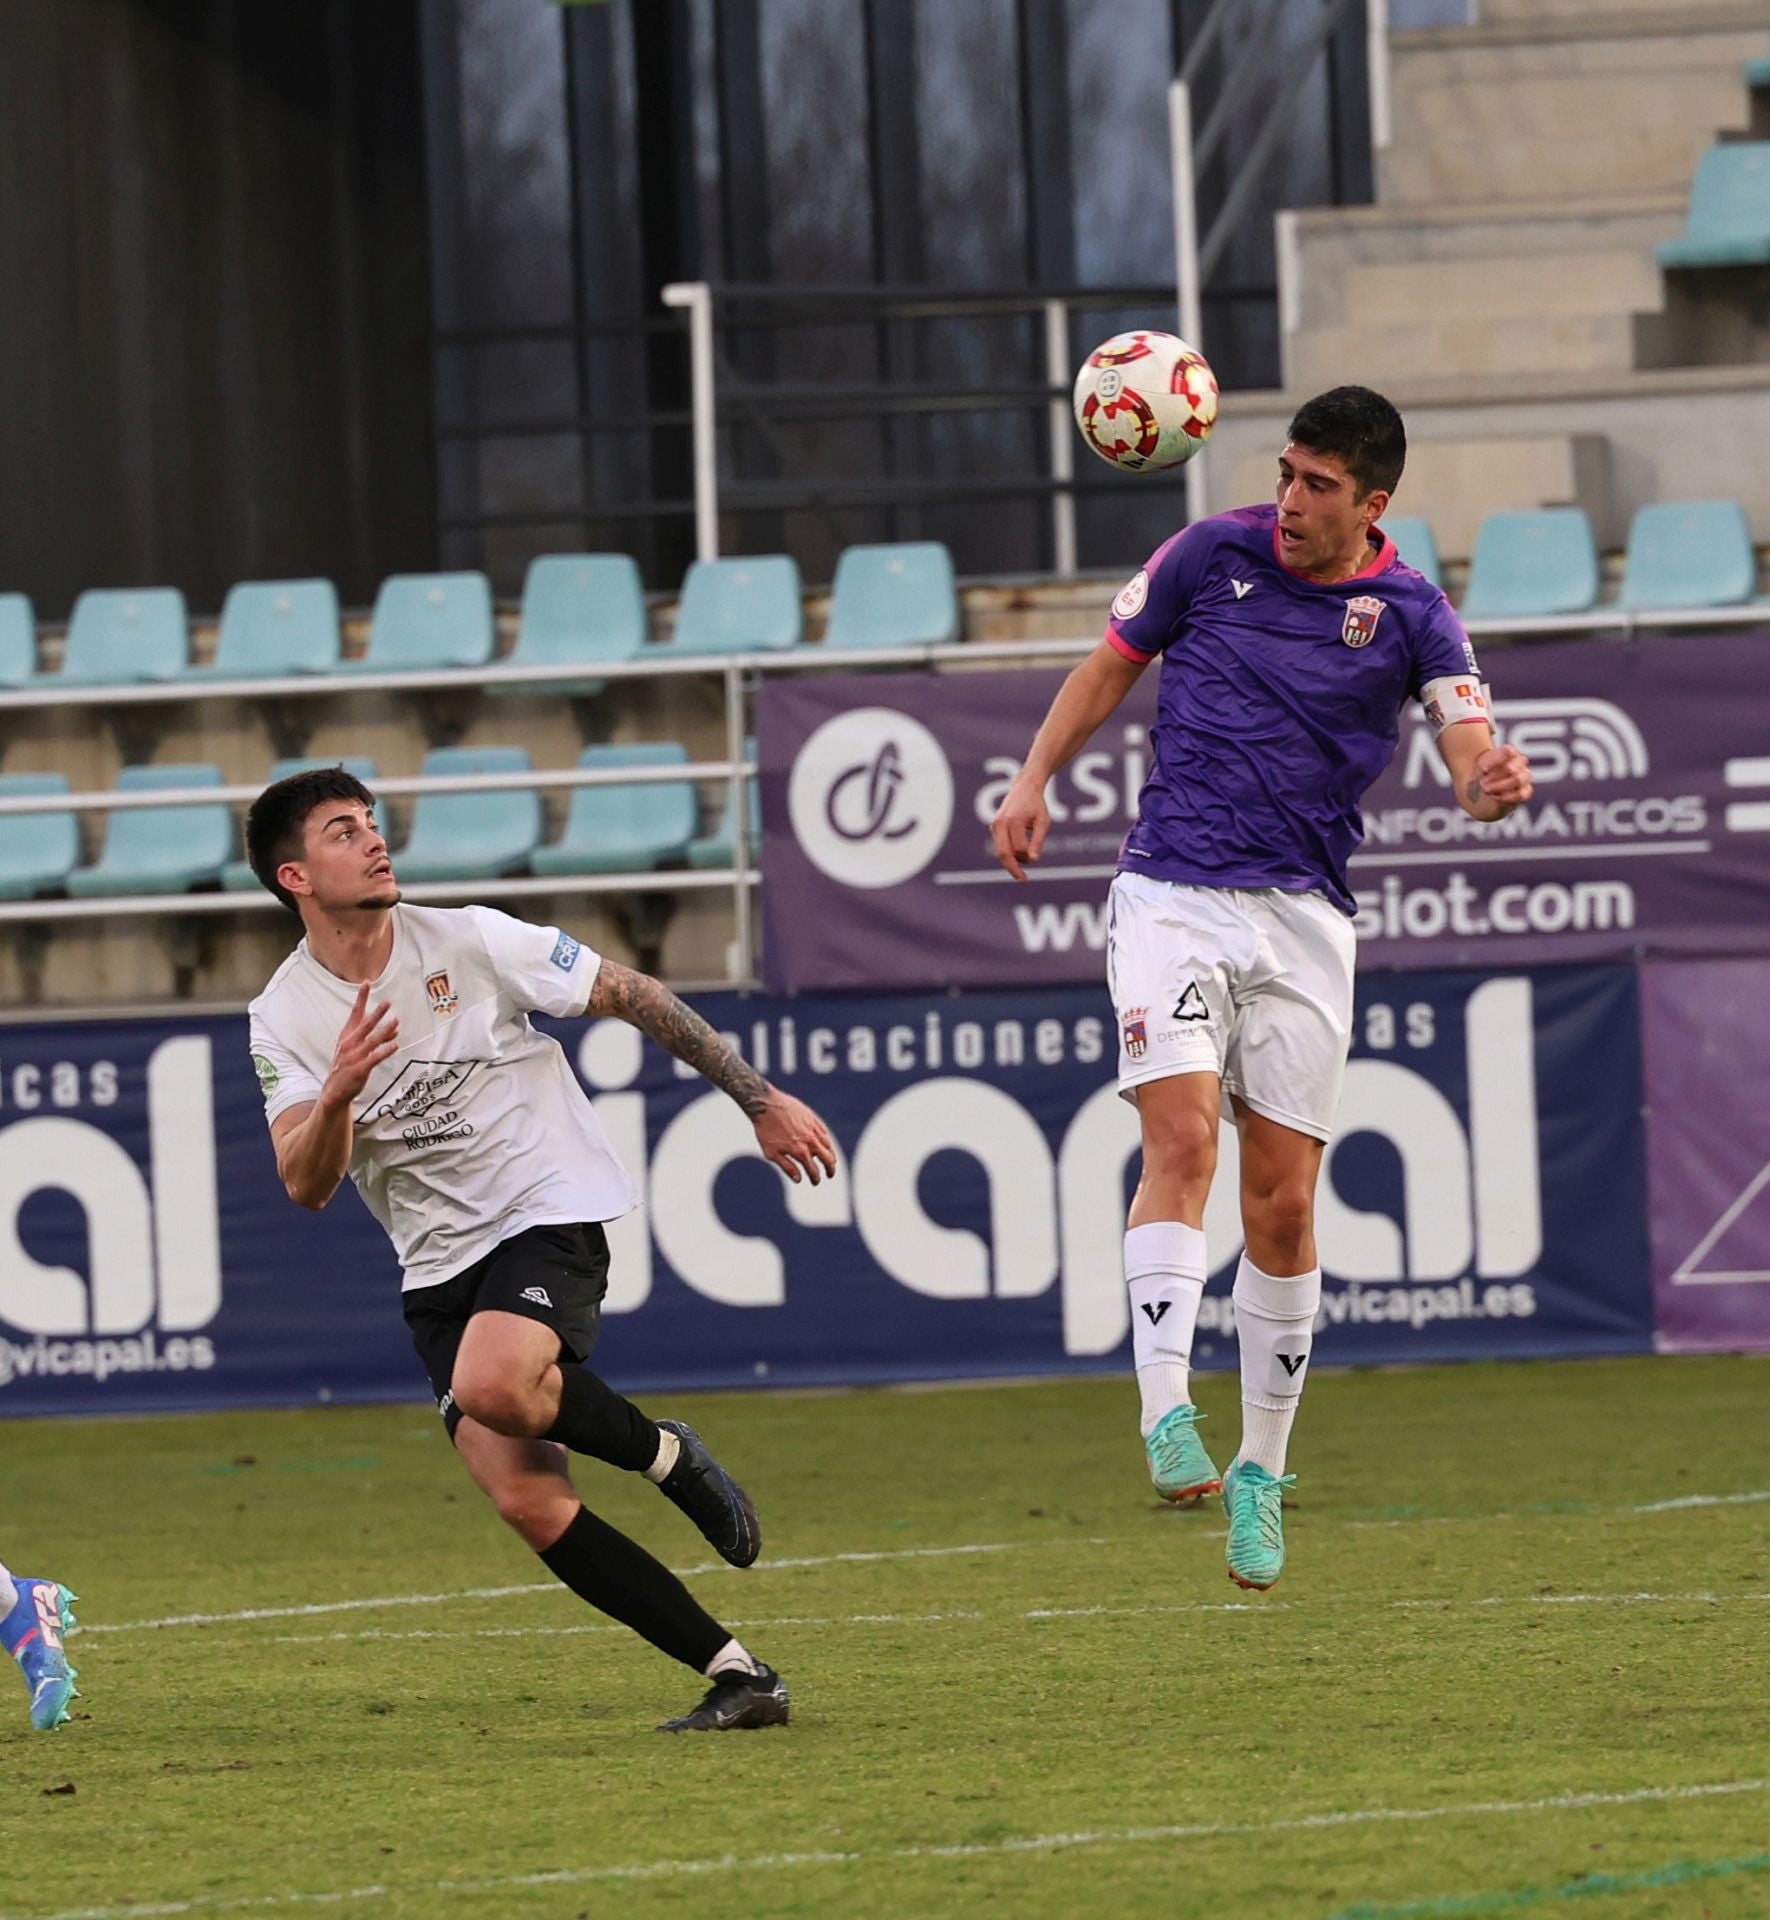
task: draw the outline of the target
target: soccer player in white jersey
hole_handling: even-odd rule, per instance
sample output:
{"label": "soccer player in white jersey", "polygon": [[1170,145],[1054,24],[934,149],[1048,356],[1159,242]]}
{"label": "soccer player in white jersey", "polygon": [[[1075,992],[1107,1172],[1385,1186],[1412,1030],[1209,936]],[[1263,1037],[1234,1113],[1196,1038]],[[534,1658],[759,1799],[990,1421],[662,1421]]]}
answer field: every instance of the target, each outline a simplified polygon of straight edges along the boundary
{"label": "soccer player in white jersey", "polygon": [[49,1731],[69,1719],[69,1701],[77,1695],[75,1670],[68,1662],[63,1635],[76,1623],[70,1606],[77,1596],[54,1580],[14,1575],[0,1562],[0,1645],[17,1662],[30,1695],[30,1713],[34,1727]]}
{"label": "soccer player in white jersey", "polygon": [[[1284,1569],[1282,1507],[1288,1439],[1303,1387],[1322,1286],[1313,1223],[1314,1193],[1349,1050],[1355,944],[1346,863],[1362,838],[1361,799],[1394,754],[1403,704],[1421,701],[1465,812],[1495,822],[1531,796],[1529,762],[1514,746],[1496,746],[1473,648],[1443,593],[1400,560],[1379,525],[1405,465],[1404,424],[1384,397],[1347,386],[1314,398],[1294,416],[1278,464],[1276,502],[1206,518],[1169,539],[1115,599],[1106,638],[1065,680],[992,824],[996,856],[1016,881],[1039,856],[1050,825],[1044,789],[1117,707],[1151,659],[1162,656],[1151,769],[1109,894],[1109,979],[1120,1035],[1119,1088],[1138,1107],[1144,1161],[1123,1244],[1142,1426],[1152,1483],[1170,1500],[1222,1491],[1228,1519],[1227,1569],[1243,1588],[1269,1588]],[[1244,1414],[1240,1451],[1221,1480],[1200,1436],[1188,1381],[1193,1334],[1208,1267],[1202,1227],[1225,1093],[1240,1135],[1245,1249],[1233,1286]]]}
{"label": "soccer player in white jersey", "polygon": [[370,791],[335,767],[297,774],[264,790],[247,818],[247,852],[259,880],[302,920],[306,936],[250,1008],[250,1040],[282,1181],[297,1203],[321,1209],[347,1174],[394,1244],[404,1271],[404,1313],[458,1455],[499,1512],[564,1585],[711,1681],[701,1704],[662,1730],[717,1730],[785,1724],[789,1702],[782,1679],[716,1622],[662,1563],[581,1505],[568,1473],[568,1449],[652,1479],[733,1566],[753,1563],[761,1538],[753,1505],[686,1423],[652,1420],[583,1365],[596,1341],[609,1259],[603,1223],[633,1209],[639,1197],[557,1043],[530,1025],[530,1012],[627,1020],[733,1097],[753,1123],[763,1154],[795,1181],[835,1172],[834,1143],[814,1111],[772,1087],[659,981],[594,953],[569,936],[483,907],[443,910],[402,903]]}

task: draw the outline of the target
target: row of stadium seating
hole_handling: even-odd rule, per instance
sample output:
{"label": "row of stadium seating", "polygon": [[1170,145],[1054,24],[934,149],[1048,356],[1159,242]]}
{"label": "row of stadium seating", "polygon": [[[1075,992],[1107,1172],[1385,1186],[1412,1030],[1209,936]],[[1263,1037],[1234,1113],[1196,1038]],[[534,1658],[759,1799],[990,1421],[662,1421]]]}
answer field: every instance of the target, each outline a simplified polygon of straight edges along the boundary
{"label": "row of stadium seating", "polygon": [[[1659,265],[1669,269],[1732,267],[1770,264],[1770,141],[1731,141],[1712,147],[1702,155],[1693,181],[1684,234],[1656,249]],[[1753,63],[1746,72],[1753,87],[1770,87],[1770,60]]]}
{"label": "row of stadium seating", "polygon": [[[1464,620],[1521,620],[1587,613],[1597,606],[1600,592],[1599,556],[1590,522],[1583,509],[1568,507],[1491,514],[1480,526],[1459,611]],[[1618,605],[1630,612],[1670,612],[1754,605],[1756,588],[1757,562],[1746,517],[1736,501],[1648,504],[1637,511],[1631,526]],[[1383,523],[1403,561],[1442,585],[1439,557],[1430,525],[1424,520],[1395,518]]]}
{"label": "row of stadium seating", "polygon": [[[366,654],[343,658],[337,592],[327,579],[239,583],[227,595],[212,663],[191,663],[186,605],[178,589],[89,590],[74,605],[59,673],[38,673],[34,613],[25,595],[0,595],[0,686],[109,685],[151,680],[193,682],[315,673],[420,671],[485,666],[493,657],[497,629],[490,583],[481,572],[391,576],[378,591]],[[783,555],[694,563],[685,576],[675,628],[667,643],[652,641],[638,566],[622,553],[537,557],[525,578],[515,651],[501,665],[581,667],[652,657],[711,655],[793,648],[804,640],[803,590],[797,563]],[[848,548],[839,558],[824,646],[870,648],[946,642],[958,638],[959,612],[950,553],[938,542]],[[519,690],[593,694],[604,683],[588,681]]]}
{"label": "row of stadium seating", "polygon": [[[306,674],[430,671],[487,666],[495,656],[496,626],[490,584],[482,573],[391,576],[377,595],[366,654],[343,658],[337,592],[328,580],[239,583],[226,596],[213,662],[192,664],[185,601],[177,589],[88,590],[75,602],[59,673],[38,672],[34,613],[23,594],[0,594],[0,687],[98,687],[145,681],[189,683]],[[804,644],[803,591],[796,563],[785,555],[694,563],[685,577],[675,629],[667,642],[652,641],[638,568],[626,554],[540,556],[529,567],[518,615],[516,644],[500,665],[580,669],[640,660],[790,649]],[[1465,619],[1524,619],[1588,612],[1598,603],[1600,574],[1592,528],[1581,509],[1563,508],[1494,514],[1482,522],[1460,610]],[[1744,514],[1735,501],[1643,506],[1632,524],[1619,606],[1632,611],[1671,611],[1750,604],[1756,588],[1756,558]],[[850,548],[839,558],[824,645],[856,650],[948,643],[959,635],[960,615],[950,554],[938,541]],[[1399,518],[1384,523],[1404,559],[1438,583],[1443,572],[1430,525],[1423,520]],[[605,682],[578,679],[492,690],[594,695]]]}
{"label": "row of stadium seating", "polygon": [[[560,839],[542,844],[542,798],[531,788],[418,795],[405,845],[393,855],[402,882],[474,880],[525,872],[540,876],[647,872],[669,867],[728,869],[735,853],[728,795],[723,817],[702,834],[695,783],[687,780],[572,788]],[[0,899],[21,900],[61,892],[79,898],[180,893],[196,888],[257,889],[259,882],[240,855],[238,829],[228,805],[219,803],[121,809],[110,814],[101,853],[93,864],[81,867],[79,830],[72,812],[0,815]],[[534,770],[527,750],[514,746],[435,749],[422,762],[425,777],[507,774]],[[117,792],[128,793],[222,786],[221,771],[209,762],[125,767],[117,778]],[[578,758],[581,769],[651,768],[690,764],[686,749],[677,741],[590,746]],[[58,773],[0,775],[0,799],[69,793],[67,776]],[[275,763],[268,780],[338,761],[299,757]],[[369,786],[379,778],[373,762],[347,756],[341,764]],[[746,832],[758,847],[760,826],[756,787],[750,782]]]}

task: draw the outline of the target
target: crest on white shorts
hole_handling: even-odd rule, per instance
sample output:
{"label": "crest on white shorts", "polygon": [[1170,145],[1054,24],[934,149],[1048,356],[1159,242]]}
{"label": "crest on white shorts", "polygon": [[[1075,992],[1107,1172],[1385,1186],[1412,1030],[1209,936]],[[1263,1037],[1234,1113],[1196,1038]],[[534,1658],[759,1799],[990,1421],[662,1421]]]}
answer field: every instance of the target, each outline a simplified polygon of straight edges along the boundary
{"label": "crest on white shorts", "polygon": [[1387,603],[1373,596],[1361,595],[1352,598],[1348,603],[1342,630],[1342,639],[1348,647],[1361,648],[1369,644],[1374,637],[1378,621]]}
{"label": "crest on white shorts", "polygon": [[1128,1009],[1121,1018],[1123,1049],[1130,1060],[1139,1060],[1145,1055],[1147,1048],[1147,1008]]}

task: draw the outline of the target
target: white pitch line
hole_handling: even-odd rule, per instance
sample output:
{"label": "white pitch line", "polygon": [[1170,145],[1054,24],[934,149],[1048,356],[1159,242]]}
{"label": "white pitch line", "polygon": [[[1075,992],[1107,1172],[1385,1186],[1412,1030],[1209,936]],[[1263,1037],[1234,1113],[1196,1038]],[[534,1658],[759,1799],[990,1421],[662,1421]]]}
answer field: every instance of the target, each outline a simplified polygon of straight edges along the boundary
{"label": "white pitch line", "polygon": [[[248,1609],[222,1613],[197,1613],[139,1621],[83,1625],[74,1631],[81,1635],[110,1634],[277,1619],[314,1617],[346,1612],[448,1604],[452,1602],[562,1592],[557,1582],[547,1582]],[[788,1569],[987,1554],[1036,1549],[1091,1547],[1116,1544],[1100,1537],[1038,1541],[969,1543],[946,1547],[848,1552],[772,1560],[750,1570],[753,1574]],[[1725,1495],[1692,1494],[1664,1501],[1607,1508],[1568,1509],[1574,1515],[1627,1515],[1770,1502],[1770,1489]],[[1339,1522],[1350,1529],[1383,1529],[1413,1526],[1461,1524],[1546,1517],[1553,1509],[1535,1511],[1456,1515],[1421,1515]],[[732,1571],[725,1562],[712,1562],[675,1570],[683,1578]],[[1224,1537],[1220,1528],[1200,1535],[1212,1539]]]}
{"label": "white pitch line", "polygon": [[[63,1910],[34,1920],[166,1920],[171,1916],[302,1905],[363,1902],[393,1897],[445,1897],[607,1881],[630,1881],[766,1871],[803,1866],[884,1864],[906,1861],[937,1861],[1111,1846],[1327,1830],[1352,1826],[1495,1818],[1770,1792],[1770,1780],[1755,1780],[1564,1794],[1541,1799],[1447,1804],[1430,1807],[1356,1809],[1260,1822],[1232,1822],[1093,1830],[1035,1835],[983,1842],[723,1856],[556,1870],[477,1880],[444,1880],[397,1887],[377,1885],[319,1893],[293,1892],[238,1896],[204,1895],[181,1901]],[[33,1920],[31,1915],[0,1915],[0,1920]]]}
{"label": "white pitch line", "polygon": [[[138,1621],[87,1625],[75,1630],[82,1634],[108,1634],[275,1619],[320,1616],[343,1612],[446,1604],[452,1602],[565,1591],[556,1580],[536,1583],[248,1609],[222,1613],[198,1613]],[[1104,1545],[1105,1540],[1093,1539],[979,1543],[930,1548],[852,1552],[770,1560],[760,1571],[997,1553],[1039,1548]],[[732,1570],[720,1561],[674,1570],[682,1578]]]}
{"label": "white pitch line", "polygon": [[[920,1613],[858,1613],[821,1616],[735,1616],[727,1624],[741,1629],[788,1626],[916,1625],[1015,1619],[1035,1622],[1100,1617],[1141,1617],[1236,1613],[1253,1614],[1310,1610],[1305,1602],[1266,1599],[1258,1602],[1147,1603],[1123,1606],[1100,1604],[1072,1607],[1040,1607],[1011,1614],[962,1609]],[[1395,1600],[1379,1603],[1379,1610],[1455,1610],[1509,1606],[1600,1605],[1723,1605],[1741,1602],[1770,1604],[1770,1591],[1754,1591],[1728,1595],[1704,1590],[1679,1593],[1640,1592],[1509,1595]],[[382,1629],[277,1635],[275,1644],[323,1644],[346,1642],[578,1636],[631,1631],[617,1624],[584,1624],[517,1627],[394,1630]],[[1351,1596],[1345,1601],[1369,1612],[1372,1604],[1362,1596]]]}

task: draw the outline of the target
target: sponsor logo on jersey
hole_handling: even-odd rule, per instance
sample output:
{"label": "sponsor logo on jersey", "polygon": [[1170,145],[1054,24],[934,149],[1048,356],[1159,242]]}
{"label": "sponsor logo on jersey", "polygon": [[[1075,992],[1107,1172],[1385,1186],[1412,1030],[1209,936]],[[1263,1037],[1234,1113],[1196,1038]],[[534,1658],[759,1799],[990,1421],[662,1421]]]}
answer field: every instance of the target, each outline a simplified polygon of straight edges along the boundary
{"label": "sponsor logo on jersey", "polygon": [[1148,569],[1141,569],[1120,591],[1113,601],[1111,611],[1115,618],[1123,620],[1131,619],[1141,611],[1147,600],[1149,582]]}
{"label": "sponsor logo on jersey", "polygon": [[562,971],[569,973],[575,964],[581,950],[580,943],[570,936],[561,932],[550,957],[551,964]]}
{"label": "sponsor logo on jersey", "polygon": [[280,1076],[276,1067],[265,1055],[254,1053],[251,1057],[263,1098],[268,1102],[278,1084]]}
{"label": "sponsor logo on jersey", "polygon": [[1373,596],[1361,595],[1352,598],[1348,603],[1342,630],[1342,639],[1348,647],[1361,648],[1369,644],[1374,637],[1378,621],[1387,603]]}
{"label": "sponsor logo on jersey", "polygon": [[1147,1049],[1147,1008],[1137,1008],[1126,1011],[1122,1018],[1122,1034],[1124,1050],[1128,1058],[1135,1060],[1142,1059]]}
{"label": "sponsor logo on jersey", "polygon": [[1231,583],[1236,599],[1239,601],[1252,591],[1253,586],[1252,582],[1232,578]]}
{"label": "sponsor logo on jersey", "polygon": [[434,1013],[441,1016],[453,1013],[458,1005],[458,997],[452,988],[447,970],[427,974],[424,984]]}

